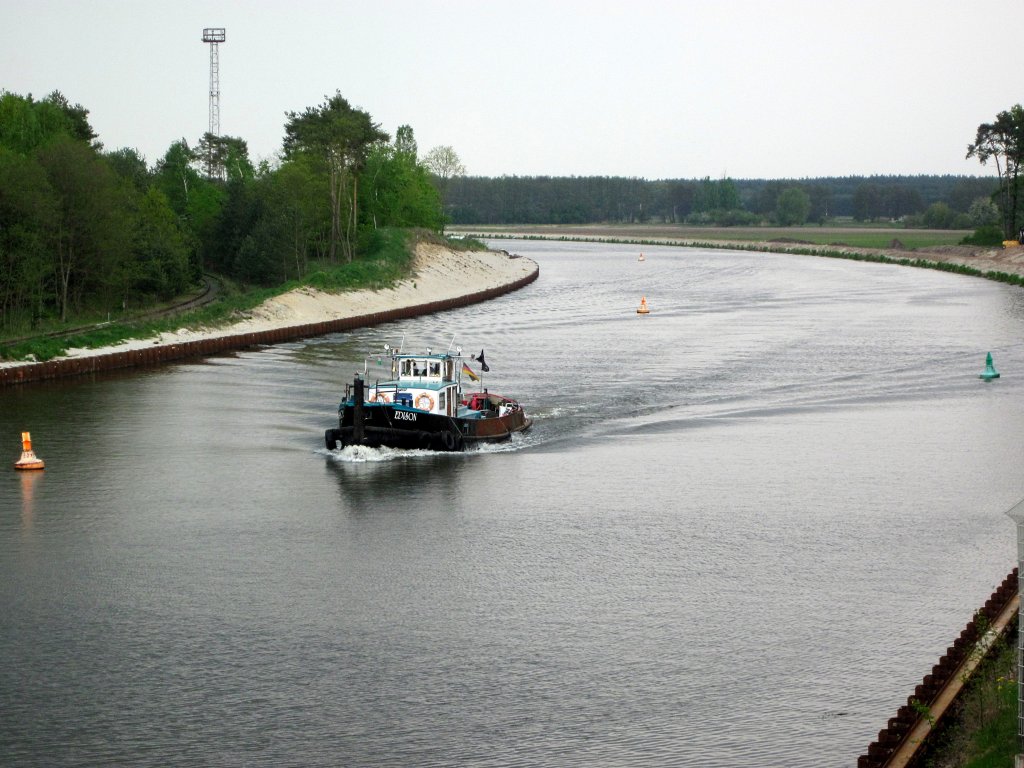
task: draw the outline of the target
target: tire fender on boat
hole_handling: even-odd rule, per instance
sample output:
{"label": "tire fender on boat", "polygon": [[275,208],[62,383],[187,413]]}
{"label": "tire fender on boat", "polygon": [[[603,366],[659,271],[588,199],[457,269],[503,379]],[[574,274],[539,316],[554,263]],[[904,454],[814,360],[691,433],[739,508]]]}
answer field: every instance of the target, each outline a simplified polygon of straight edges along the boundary
{"label": "tire fender on boat", "polygon": [[459,441],[457,435],[450,431],[442,432],[442,441],[446,449],[450,451],[455,450]]}

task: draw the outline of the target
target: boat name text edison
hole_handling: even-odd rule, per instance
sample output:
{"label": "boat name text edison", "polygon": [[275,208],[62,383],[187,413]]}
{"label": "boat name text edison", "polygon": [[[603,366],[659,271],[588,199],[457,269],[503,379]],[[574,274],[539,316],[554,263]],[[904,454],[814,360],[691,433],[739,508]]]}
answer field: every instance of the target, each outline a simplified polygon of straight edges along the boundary
{"label": "boat name text edison", "polygon": [[396,419],[413,421],[417,421],[417,415],[414,413],[402,411],[395,411],[394,416]]}

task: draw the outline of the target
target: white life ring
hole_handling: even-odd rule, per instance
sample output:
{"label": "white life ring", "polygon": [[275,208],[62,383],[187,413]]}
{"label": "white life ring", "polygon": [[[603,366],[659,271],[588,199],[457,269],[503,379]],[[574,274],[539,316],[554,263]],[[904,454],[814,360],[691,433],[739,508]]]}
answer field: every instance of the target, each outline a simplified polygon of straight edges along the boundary
{"label": "white life ring", "polygon": [[[427,393],[421,393],[415,397],[415,407],[420,410],[432,411],[434,407],[434,399]],[[424,400],[426,404],[424,406]]]}
{"label": "white life ring", "polygon": [[388,396],[384,393],[378,393],[373,397],[372,402],[380,402],[385,404],[389,402]]}

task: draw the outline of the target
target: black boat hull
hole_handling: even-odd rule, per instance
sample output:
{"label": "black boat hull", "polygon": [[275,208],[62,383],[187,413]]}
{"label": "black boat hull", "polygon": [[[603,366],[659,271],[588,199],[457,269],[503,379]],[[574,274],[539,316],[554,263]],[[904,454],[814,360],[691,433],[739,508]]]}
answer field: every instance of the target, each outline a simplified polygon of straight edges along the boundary
{"label": "black boat hull", "polygon": [[505,441],[514,433],[526,431],[533,423],[520,408],[503,415],[478,418],[463,418],[430,413],[389,403],[363,403],[360,409],[350,402],[342,405],[339,411],[339,427],[325,431],[325,444],[328,449],[342,448],[349,445],[442,451],[461,451],[477,443]]}

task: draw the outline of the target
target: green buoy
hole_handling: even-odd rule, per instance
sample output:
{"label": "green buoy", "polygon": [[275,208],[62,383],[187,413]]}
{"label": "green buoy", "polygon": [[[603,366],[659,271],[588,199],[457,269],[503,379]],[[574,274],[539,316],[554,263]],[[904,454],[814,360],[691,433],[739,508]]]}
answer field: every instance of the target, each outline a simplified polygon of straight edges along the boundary
{"label": "green buoy", "polygon": [[1000,377],[999,372],[994,367],[991,352],[987,353],[985,368],[981,374],[978,377],[987,382]]}

